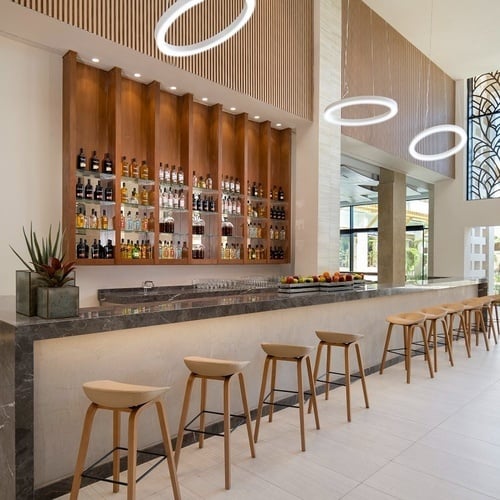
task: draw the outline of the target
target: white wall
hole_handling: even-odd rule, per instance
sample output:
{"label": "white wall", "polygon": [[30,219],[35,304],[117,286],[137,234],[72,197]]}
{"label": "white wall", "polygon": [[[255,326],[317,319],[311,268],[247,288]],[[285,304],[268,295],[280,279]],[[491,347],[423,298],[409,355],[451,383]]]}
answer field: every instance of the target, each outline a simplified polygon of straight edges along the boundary
{"label": "white wall", "polygon": [[[478,226],[500,226],[500,199],[466,201],[466,148],[456,156],[456,172],[454,180],[440,182],[435,185],[434,208],[434,276],[470,276],[469,265],[467,257],[467,235],[470,228]],[[466,130],[466,81],[459,81],[457,85],[456,118],[457,124],[462,124]]]}

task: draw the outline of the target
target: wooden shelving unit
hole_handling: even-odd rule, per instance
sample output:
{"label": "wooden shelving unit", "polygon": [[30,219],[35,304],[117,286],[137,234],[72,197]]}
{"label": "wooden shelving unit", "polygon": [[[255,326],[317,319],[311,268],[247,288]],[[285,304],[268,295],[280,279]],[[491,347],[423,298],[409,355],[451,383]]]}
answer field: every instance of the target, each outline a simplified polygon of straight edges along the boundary
{"label": "wooden shelving unit", "polygon": [[[272,129],[270,122],[252,122],[246,113],[235,115],[224,112],[220,104],[208,106],[194,101],[192,94],[177,96],[161,90],[158,81],[146,85],[123,76],[119,67],[106,71],[79,62],[75,52],[70,51],[64,57],[63,110],[64,129],[63,136],[63,221],[68,255],[80,265],[141,264],[177,265],[182,264],[275,264],[288,263],[290,258],[290,213],[291,131]],[[113,175],[77,170],[76,159],[81,147],[85,151],[88,165],[94,150],[100,159],[108,152],[115,166]],[[76,199],[75,188],[79,176],[86,184],[90,178],[93,187],[99,180],[102,185],[113,189],[113,202]],[[95,239],[105,245],[109,239],[115,247],[113,259],[77,258],[76,248],[81,237],[90,247]],[[76,215],[81,208],[86,216],[94,209],[100,217],[105,209],[109,224],[109,229],[77,227]],[[123,156],[130,163],[134,157],[139,166],[145,160],[148,166],[148,178],[140,180],[122,176],[121,161]],[[148,258],[130,258],[120,250],[126,241],[149,242],[153,253]],[[148,230],[121,229],[121,213],[155,220]],[[184,185],[160,180],[160,162],[165,166],[183,168]],[[175,258],[160,253],[160,242],[177,247],[185,242],[189,250],[187,257]],[[162,193],[184,193],[185,209],[164,207]],[[124,182],[130,194],[134,187],[139,194],[139,204],[122,203],[120,190]],[[212,189],[193,185],[193,175],[212,179]],[[227,197],[233,202],[239,199],[240,213],[223,211]],[[210,210],[198,210],[192,200],[197,199],[214,201]],[[193,217],[204,220],[204,235],[196,234],[192,226]],[[165,216],[174,218],[174,233],[163,233]],[[271,217],[276,206],[282,207],[286,219],[275,220]],[[152,191],[147,204],[140,204],[142,190]],[[270,199],[271,194],[279,187],[285,200]],[[232,235],[226,235],[227,230],[223,223],[232,223]],[[278,226],[279,236],[271,238],[271,229]],[[233,188],[236,178],[241,186],[238,194]],[[223,182],[232,178],[231,191]],[[251,192],[254,182],[259,189],[257,195]],[[199,258],[200,244],[204,247],[203,258]]]}

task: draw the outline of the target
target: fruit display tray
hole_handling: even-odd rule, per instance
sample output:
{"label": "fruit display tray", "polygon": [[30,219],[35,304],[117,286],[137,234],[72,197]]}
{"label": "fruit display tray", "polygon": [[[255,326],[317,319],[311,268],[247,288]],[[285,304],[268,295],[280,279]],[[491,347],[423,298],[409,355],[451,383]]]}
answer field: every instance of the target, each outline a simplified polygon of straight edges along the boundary
{"label": "fruit display tray", "polygon": [[346,290],[354,288],[354,281],[346,281],[342,282],[320,282],[320,288],[319,286],[320,291],[324,291],[328,292],[333,291],[339,291]]}
{"label": "fruit display tray", "polygon": [[318,291],[320,287],[319,288],[320,282],[308,282],[306,283],[300,283],[286,284],[280,283],[278,289],[279,292],[284,293],[289,293],[310,292],[314,292]]}

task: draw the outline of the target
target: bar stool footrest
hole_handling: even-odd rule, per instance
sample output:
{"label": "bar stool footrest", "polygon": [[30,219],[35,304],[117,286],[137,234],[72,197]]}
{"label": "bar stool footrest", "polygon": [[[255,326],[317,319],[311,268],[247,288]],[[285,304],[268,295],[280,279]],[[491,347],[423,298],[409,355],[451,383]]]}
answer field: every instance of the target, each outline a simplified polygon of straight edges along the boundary
{"label": "bar stool footrest", "polygon": [[[298,395],[298,391],[279,389],[273,389],[275,390],[269,392],[265,397],[263,401],[263,405],[264,404],[281,407],[297,408],[299,408],[298,404],[290,404],[279,402],[271,402],[266,400],[271,396],[271,394],[274,392],[286,393],[291,394]],[[312,393],[308,391],[304,391],[304,397],[311,397]]]}
{"label": "bar stool footrest", "polygon": [[[190,428],[189,426],[194,422],[203,414],[207,414],[223,416],[224,414],[223,412],[204,410],[196,415],[193,419],[188,422],[184,428],[185,431],[212,436],[224,437],[224,432],[219,433],[206,430],[202,431],[200,429]],[[229,413],[230,417],[234,419],[241,421],[229,430],[231,433],[237,428],[241,425],[246,422],[246,417],[243,415],[238,415]]]}
{"label": "bar stool footrest", "polygon": [[[406,355],[405,352],[406,348],[395,348],[393,349],[387,349],[387,352],[394,354],[399,355],[404,357]],[[411,353],[417,354],[421,354],[426,355],[425,351],[422,351],[418,349],[410,349]],[[417,343],[412,343],[412,345],[420,345]]]}
{"label": "bar stool footrest", "polygon": [[[315,380],[318,382],[324,383],[328,383],[330,385],[343,386],[347,385],[345,383],[333,381],[328,381],[320,377],[325,377],[327,374],[325,373]],[[328,374],[332,375],[339,375],[344,376],[345,379],[346,374],[342,372],[329,371]],[[354,374],[350,374],[351,379],[353,378],[358,379],[362,378],[361,375]]]}
{"label": "bar stool footrest", "polygon": [[[86,478],[110,483],[114,484],[118,484],[122,486],[127,486],[129,483],[121,481],[116,481],[107,477],[96,476],[91,474],[92,470],[104,460],[111,455],[117,450],[128,452],[128,448],[122,447],[116,447],[106,454],[100,458],[86,469],[85,469],[81,475],[82,478]],[[141,476],[137,477],[136,482],[137,483],[141,480],[166,459],[167,455],[165,454],[142,450],[137,450],[137,454],[144,454],[149,455],[160,458],[159,460],[144,472]]]}

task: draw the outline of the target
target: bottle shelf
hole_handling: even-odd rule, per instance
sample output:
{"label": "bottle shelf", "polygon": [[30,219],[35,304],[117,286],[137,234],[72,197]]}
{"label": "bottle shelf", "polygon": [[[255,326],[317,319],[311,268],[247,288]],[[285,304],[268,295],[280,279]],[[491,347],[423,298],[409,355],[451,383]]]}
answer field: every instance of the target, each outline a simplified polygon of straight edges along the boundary
{"label": "bottle shelf", "polygon": [[122,202],[121,205],[122,206],[127,209],[131,209],[135,208],[136,209],[153,210],[155,207],[152,205],[145,205],[134,203],[126,203]]}
{"label": "bottle shelf", "polygon": [[75,198],[76,202],[76,204],[82,203],[86,205],[91,205],[108,206],[112,206],[116,205],[116,202],[114,201],[99,200],[82,198]]}
{"label": "bottle shelf", "polygon": [[83,170],[77,170],[76,172],[76,176],[79,177],[90,177],[92,178],[105,180],[107,181],[116,179],[116,175],[115,174],[105,173],[97,171]]}

